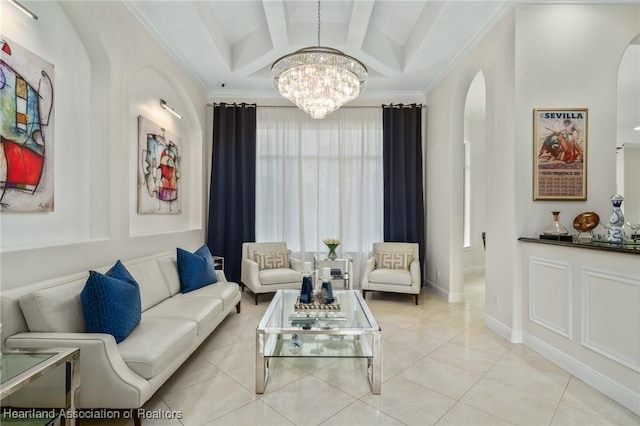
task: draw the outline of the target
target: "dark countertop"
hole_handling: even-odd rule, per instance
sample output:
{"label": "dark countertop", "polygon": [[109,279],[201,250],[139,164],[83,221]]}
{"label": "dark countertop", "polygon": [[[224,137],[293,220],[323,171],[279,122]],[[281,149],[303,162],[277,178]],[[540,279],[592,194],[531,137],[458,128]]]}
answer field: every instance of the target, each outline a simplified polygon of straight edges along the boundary
{"label": "dark countertop", "polygon": [[604,241],[594,241],[586,239],[574,239],[574,241],[562,241],[543,239],[532,237],[518,237],[519,241],[567,247],[580,248],[605,251],[640,255],[640,241],[635,241],[635,243],[625,243],[623,244],[611,243]]}

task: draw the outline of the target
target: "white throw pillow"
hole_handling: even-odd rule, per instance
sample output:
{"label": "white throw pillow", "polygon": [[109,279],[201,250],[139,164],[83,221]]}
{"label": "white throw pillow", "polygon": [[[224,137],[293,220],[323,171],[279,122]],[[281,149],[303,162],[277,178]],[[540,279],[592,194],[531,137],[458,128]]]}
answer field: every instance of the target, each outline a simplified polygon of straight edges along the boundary
{"label": "white throw pillow", "polygon": [[271,269],[288,268],[290,264],[290,259],[289,259],[291,251],[289,250],[284,252],[270,252],[266,253],[260,252],[254,252],[254,258],[257,263],[260,270],[267,269]]}
{"label": "white throw pillow", "polygon": [[413,253],[391,252],[380,251],[376,251],[375,256],[377,268],[388,269],[408,269],[413,259]]}

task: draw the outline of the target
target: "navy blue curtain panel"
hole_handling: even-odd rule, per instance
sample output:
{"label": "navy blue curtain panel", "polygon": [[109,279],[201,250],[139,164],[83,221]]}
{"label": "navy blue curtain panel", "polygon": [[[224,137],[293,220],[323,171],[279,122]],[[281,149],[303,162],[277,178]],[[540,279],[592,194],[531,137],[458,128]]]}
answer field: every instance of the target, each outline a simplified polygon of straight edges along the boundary
{"label": "navy blue curtain panel", "polygon": [[414,104],[410,105],[383,105],[383,162],[384,184],[384,240],[392,242],[413,242],[419,244],[421,267],[424,273],[425,239],[425,230],[423,188],[422,123],[422,106]]}
{"label": "navy blue curtain panel", "polygon": [[212,254],[225,257],[225,273],[229,281],[240,283],[241,271],[242,242],[255,241],[255,190],[256,168],[256,104],[220,104],[214,105],[213,134],[213,144],[211,169],[207,244]]}

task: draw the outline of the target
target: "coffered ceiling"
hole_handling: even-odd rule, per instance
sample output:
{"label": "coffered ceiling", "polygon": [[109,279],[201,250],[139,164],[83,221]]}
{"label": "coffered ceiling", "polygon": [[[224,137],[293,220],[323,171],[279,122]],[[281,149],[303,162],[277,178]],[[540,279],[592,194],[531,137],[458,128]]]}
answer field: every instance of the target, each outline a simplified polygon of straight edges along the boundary
{"label": "coffered ceiling", "polygon": [[[276,93],[271,84],[270,67],[275,60],[298,49],[318,45],[318,4],[316,0],[201,0],[151,1],[138,0],[124,2],[149,31],[201,86],[211,96],[230,96],[273,97]],[[422,94],[435,84],[458,59],[500,15],[507,5],[506,1],[480,1],[374,0],[322,0],[320,7],[321,22],[320,45],[336,48],[362,61],[369,69],[369,82],[364,96],[383,96],[387,94]]]}
{"label": "coffered ceiling", "polygon": [[[404,95],[420,96],[428,92],[481,37],[513,3],[631,4],[639,0],[322,0],[320,5],[321,27],[319,44],[341,50],[363,62],[369,70],[369,82],[362,98],[397,98]],[[270,68],[275,60],[298,49],[318,45],[318,0],[122,0],[154,37],[203,89],[211,98],[279,98],[271,83]],[[640,83],[638,77],[640,66],[636,51],[620,74],[619,143],[639,144],[640,133],[632,128],[640,124]],[[480,115],[484,110],[484,90],[479,90],[468,102]]]}

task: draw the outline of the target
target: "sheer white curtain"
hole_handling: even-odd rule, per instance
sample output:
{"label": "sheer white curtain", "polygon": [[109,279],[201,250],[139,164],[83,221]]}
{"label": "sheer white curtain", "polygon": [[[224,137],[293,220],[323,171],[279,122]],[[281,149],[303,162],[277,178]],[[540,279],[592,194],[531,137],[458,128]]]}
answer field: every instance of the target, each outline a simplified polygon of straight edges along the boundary
{"label": "sheer white curtain", "polygon": [[257,107],[256,166],[256,241],[285,241],[291,250],[305,260],[312,260],[313,253],[328,251],[322,241],[326,238],[339,238],[342,243],[337,252],[350,254],[354,260],[354,285],[359,285],[361,271],[374,241],[383,241],[383,181],[382,142],[382,110],[375,108],[343,108],[320,120],[313,119],[297,108]]}

